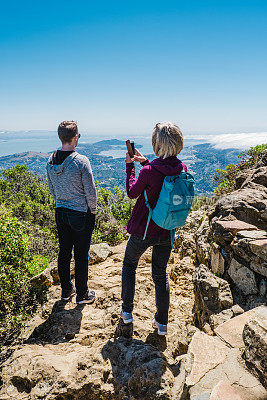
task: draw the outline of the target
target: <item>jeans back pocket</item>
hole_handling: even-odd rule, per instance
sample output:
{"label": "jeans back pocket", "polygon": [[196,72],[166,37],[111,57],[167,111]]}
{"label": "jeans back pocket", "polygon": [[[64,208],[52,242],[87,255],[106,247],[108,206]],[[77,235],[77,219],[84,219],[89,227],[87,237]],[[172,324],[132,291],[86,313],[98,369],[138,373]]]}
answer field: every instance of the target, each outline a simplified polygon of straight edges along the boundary
{"label": "jeans back pocket", "polygon": [[85,229],[86,217],[85,215],[78,215],[74,214],[72,215],[68,215],[68,221],[71,228],[76,231],[81,231]]}

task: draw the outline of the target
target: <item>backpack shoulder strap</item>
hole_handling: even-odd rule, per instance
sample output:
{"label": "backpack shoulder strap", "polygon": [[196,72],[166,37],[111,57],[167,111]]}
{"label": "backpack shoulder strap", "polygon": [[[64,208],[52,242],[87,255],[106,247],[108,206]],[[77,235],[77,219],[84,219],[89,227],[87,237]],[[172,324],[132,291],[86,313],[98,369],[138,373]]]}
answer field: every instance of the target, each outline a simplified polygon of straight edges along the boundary
{"label": "backpack shoulder strap", "polygon": [[146,236],[148,228],[150,222],[152,217],[152,213],[153,211],[149,204],[147,195],[146,190],[144,190],[144,194],[146,206],[148,207],[149,212],[147,222],[146,228],[144,233],[143,240],[147,237]]}

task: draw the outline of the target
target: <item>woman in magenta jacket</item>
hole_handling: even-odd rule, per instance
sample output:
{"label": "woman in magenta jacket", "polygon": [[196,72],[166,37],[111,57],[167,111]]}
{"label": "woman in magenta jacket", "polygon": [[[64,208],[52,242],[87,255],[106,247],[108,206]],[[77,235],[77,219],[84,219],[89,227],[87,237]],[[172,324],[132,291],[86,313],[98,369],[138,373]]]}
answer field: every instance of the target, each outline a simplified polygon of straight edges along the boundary
{"label": "woman in magenta jacket", "polygon": [[[128,197],[132,199],[138,198],[134,207],[129,221],[127,225],[127,231],[130,235],[127,245],[123,262],[122,277],[122,304],[121,317],[126,324],[133,321],[132,313],[135,288],[135,278],[136,270],[140,257],[148,247],[153,246],[152,255],[152,276],[155,286],[157,311],[152,322],[153,327],[158,330],[158,334],[163,335],[167,335],[167,328],[169,304],[169,287],[168,278],[166,270],[171,251],[170,232],[156,225],[152,219],[147,230],[146,238],[143,241],[143,237],[148,217],[148,209],[145,203],[144,190],[146,190],[150,206],[154,208],[157,202],[165,176],[170,175],[179,175],[183,168],[186,170],[186,166],[177,158],[183,147],[183,136],[178,126],[170,122],[165,123],[158,123],[155,127],[152,136],[152,144],[154,152],[157,158],[150,162],[139,151],[135,150],[135,157],[131,159],[128,153],[126,155],[126,188]],[[134,162],[140,162],[143,167],[141,170],[137,179],[135,177],[135,167]]]}

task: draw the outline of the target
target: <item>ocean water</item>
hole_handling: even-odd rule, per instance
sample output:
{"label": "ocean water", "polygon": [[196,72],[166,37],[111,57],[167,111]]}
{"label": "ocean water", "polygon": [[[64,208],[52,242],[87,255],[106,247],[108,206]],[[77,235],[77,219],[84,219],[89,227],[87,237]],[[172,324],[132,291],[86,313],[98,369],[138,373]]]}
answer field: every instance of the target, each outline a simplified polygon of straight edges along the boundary
{"label": "ocean water", "polygon": [[[50,152],[60,148],[61,144],[57,136],[57,132],[37,131],[22,131],[18,132],[0,132],[0,156],[3,156],[31,151],[40,152]],[[115,139],[126,141],[126,137],[111,135],[100,135],[102,136],[82,133],[80,140],[80,143],[93,143],[101,140],[112,139],[117,138]],[[151,141],[151,136],[142,136],[132,136],[131,138],[136,144],[143,145],[140,149],[141,153],[146,154],[152,154],[153,152]],[[122,149],[114,149],[102,152],[99,154],[106,156],[111,156],[115,158],[120,158],[125,156],[126,150],[126,146]],[[207,139],[199,138],[191,138],[187,139],[185,136],[185,146],[189,146],[195,144],[207,142]]]}

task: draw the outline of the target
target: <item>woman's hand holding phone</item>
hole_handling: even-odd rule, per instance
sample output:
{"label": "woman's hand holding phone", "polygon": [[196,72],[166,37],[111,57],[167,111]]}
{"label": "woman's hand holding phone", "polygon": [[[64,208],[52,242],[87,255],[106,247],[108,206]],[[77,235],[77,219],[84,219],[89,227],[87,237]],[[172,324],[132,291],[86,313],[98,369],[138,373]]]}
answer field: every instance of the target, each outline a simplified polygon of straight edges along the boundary
{"label": "woman's hand holding phone", "polygon": [[135,148],[135,150],[134,161],[142,163],[143,162],[146,160],[146,157],[144,156]]}

